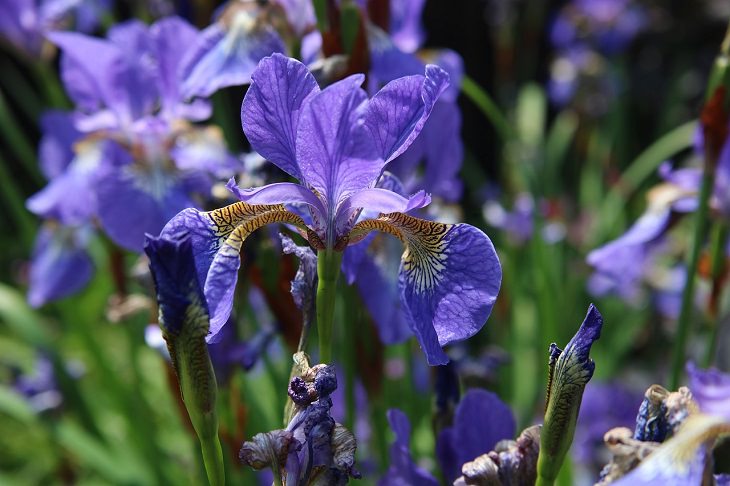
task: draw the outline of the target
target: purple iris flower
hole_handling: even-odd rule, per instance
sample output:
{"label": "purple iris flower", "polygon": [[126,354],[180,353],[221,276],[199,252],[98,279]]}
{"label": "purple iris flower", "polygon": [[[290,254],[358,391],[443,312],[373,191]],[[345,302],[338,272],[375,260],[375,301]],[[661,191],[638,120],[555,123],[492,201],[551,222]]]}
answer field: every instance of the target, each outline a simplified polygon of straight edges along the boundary
{"label": "purple iris flower", "polygon": [[391,428],[395,434],[395,440],[390,449],[391,465],[379,482],[377,486],[397,486],[414,485],[435,486],[440,483],[427,471],[415,464],[410,452],[410,444],[411,427],[407,416],[401,411],[397,409],[390,409],[387,414],[388,420]]}
{"label": "purple iris flower", "polygon": [[0,37],[9,42],[19,49],[36,58],[41,57],[45,35],[52,31],[67,28],[73,23],[76,31],[89,32],[96,28],[103,14],[110,6],[110,0],[0,0]]}
{"label": "purple iris flower", "polygon": [[[253,231],[269,223],[287,223],[296,226],[316,251],[341,251],[376,230],[394,235],[405,244],[399,280],[401,301],[410,326],[432,365],[449,361],[441,346],[473,336],[484,324],[495,301],[501,281],[501,267],[489,238],[480,230],[469,225],[435,223],[403,214],[426,205],[431,199],[422,190],[407,198],[377,185],[388,162],[404,152],[420,132],[438,96],[446,87],[448,75],[436,66],[427,66],[425,75],[410,76],[390,82],[370,100],[360,87],[365,76],[355,74],[322,90],[301,62],[276,54],[261,61],[242,105],[243,129],[254,149],[301,183],[277,183],[258,188],[243,190],[228,184],[242,202],[206,214],[190,208],[177,215],[163,230],[163,234],[189,233],[193,235],[196,263],[211,311],[211,338],[218,333],[231,311],[243,240]],[[381,213],[374,219],[362,218],[366,212]]]}
{"label": "purple iris flower", "polygon": [[[285,46],[277,31],[258,18],[262,16],[261,7],[255,2],[232,1],[226,5],[214,23],[205,29],[186,55],[181,69],[184,79],[182,91],[185,96],[209,96],[221,88],[249,84],[252,74],[261,59],[275,52],[285,52]],[[299,5],[294,2],[290,2],[292,10]]]}
{"label": "purple iris flower", "polygon": [[516,426],[515,420],[509,407],[494,393],[480,389],[470,389],[466,393],[457,407],[455,413],[453,426],[443,429],[437,438],[436,451],[444,475],[448,481],[452,482],[461,475],[462,465],[492,450],[499,441],[505,439],[511,439],[515,436]]}

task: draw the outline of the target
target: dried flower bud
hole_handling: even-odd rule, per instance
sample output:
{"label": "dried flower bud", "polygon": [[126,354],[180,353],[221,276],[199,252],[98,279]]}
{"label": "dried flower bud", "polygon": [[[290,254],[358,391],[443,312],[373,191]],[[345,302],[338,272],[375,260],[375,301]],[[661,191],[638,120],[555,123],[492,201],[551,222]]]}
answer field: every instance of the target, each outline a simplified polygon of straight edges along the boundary
{"label": "dried flower bud", "polygon": [[284,467],[291,443],[292,445],[293,434],[286,430],[279,429],[270,432],[260,433],[254,436],[251,441],[244,442],[239,453],[239,459],[244,463],[256,470],[260,470],[267,467],[280,468]]}

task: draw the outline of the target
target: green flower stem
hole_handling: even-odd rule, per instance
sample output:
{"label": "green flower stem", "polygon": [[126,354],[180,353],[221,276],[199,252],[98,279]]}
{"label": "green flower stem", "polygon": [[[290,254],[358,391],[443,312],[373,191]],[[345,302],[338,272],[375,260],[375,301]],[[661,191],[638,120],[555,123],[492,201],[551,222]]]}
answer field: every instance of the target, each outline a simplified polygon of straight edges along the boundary
{"label": "green flower stem", "polygon": [[183,400],[200,443],[205,466],[209,481],[212,486],[221,486],[225,484],[224,464],[222,450],[218,436],[218,420],[215,407],[216,403],[217,388],[213,368],[207,350],[206,344],[202,336],[179,336],[185,342],[180,346],[175,346],[175,356],[174,361],[178,367],[178,376]]}
{"label": "green flower stem", "polygon": [[318,252],[318,284],[316,300],[316,312],[319,340],[320,362],[329,364],[331,360],[332,333],[334,316],[334,311],[338,278],[339,278],[342,253],[331,249],[325,249]]}
{"label": "green flower stem", "polygon": [[461,90],[480,110],[492,124],[503,142],[509,141],[513,139],[515,134],[510,123],[494,101],[474,80],[465,75],[462,81]]}
{"label": "green flower stem", "polygon": [[711,317],[711,322],[712,328],[708,340],[704,364],[706,368],[712,365],[717,351],[719,332],[721,322],[719,317],[719,302],[724,282],[722,274],[725,267],[726,256],[725,251],[730,233],[730,227],[723,223],[719,223],[714,229],[713,234],[711,251],[712,277],[712,289],[709,313]]}
{"label": "green flower stem", "polygon": [[686,343],[689,331],[695,285],[695,275],[706,231],[709,209],[709,201],[714,185],[715,173],[714,164],[705,164],[705,169],[703,174],[701,188],[699,196],[699,206],[696,217],[690,257],[687,270],[687,278],[682,295],[681,308],[679,316],[672,361],[669,389],[677,389],[681,377],[685,359]]}

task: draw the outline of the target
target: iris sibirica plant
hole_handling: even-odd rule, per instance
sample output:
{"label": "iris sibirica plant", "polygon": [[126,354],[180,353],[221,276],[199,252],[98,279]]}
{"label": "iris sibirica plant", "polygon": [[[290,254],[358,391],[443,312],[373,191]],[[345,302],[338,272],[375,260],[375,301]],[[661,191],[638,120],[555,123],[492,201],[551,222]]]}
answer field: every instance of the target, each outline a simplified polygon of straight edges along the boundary
{"label": "iris sibirica plant", "polygon": [[[391,176],[384,172],[388,163],[409,147],[424,126],[438,97],[448,86],[448,75],[436,66],[426,66],[425,75],[408,76],[390,82],[370,100],[361,86],[364,75],[352,75],[321,90],[311,73],[298,61],[276,54],[261,60],[242,105],[242,127],[254,149],[300,182],[284,182],[243,190],[230,181],[229,187],[242,201],[209,213],[188,208],[173,218],[163,230],[162,235],[191,234],[196,263],[211,314],[210,340],[214,339],[230,315],[243,241],[255,230],[270,223],[287,223],[296,227],[318,254],[318,277],[317,314],[322,362],[329,361],[335,289],[343,250],[376,230],[395,236],[405,244],[399,279],[401,299],[409,323],[432,366],[449,361],[441,346],[470,337],[480,329],[490,313],[500,287],[501,268],[492,243],[481,230],[466,224],[444,224],[411,217],[406,212],[426,206],[431,198],[422,190],[407,198],[382,186]],[[370,212],[380,215],[369,218],[363,217]]]}

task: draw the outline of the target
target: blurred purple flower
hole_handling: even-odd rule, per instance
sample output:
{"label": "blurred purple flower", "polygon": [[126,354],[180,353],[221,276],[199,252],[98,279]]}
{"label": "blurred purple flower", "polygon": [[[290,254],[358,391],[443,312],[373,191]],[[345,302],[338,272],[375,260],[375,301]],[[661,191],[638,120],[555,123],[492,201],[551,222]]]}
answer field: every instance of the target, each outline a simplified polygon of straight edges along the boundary
{"label": "blurred purple flower", "polygon": [[102,16],[110,6],[110,0],[0,0],[0,39],[6,40],[22,51],[35,58],[40,58],[46,34],[53,31],[74,27],[76,31],[89,32],[96,28]]}
{"label": "blurred purple flower", "polygon": [[438,437],[436,447],[436,453],[444,475],[450,483],[461,476],[462,465],[494,449],[495,445],[501,440],[514,438],[516,430],[515,420],[509,407],[494,393],[480,389],[469,389],[464,395],[455,412],[453,427],[443,428]]}
{"label": "blurred purple flower", "polygon": [[29,304],[34,307],[38,307],[48,302],[68,296],[82,289],[91,279],[94,269],[93,263],[87,251],[88,244],[93,235],[93,230],[89,225],[75,226],[61,226],[51,223],[46,223],[38,232],[34,246],[30,268],[28,298]]}
{"label": "blurred purple flower", "polygon": [[[446,72],[434,66],[427,66],[425,74],[393,80],[369,100],[361,87],[363,75],[353,75],[320,91],[314,78],[300,62],[276,54],[261,61],[242,105],[242,126],[254,149],[302,183],[277,183],[258,188],[241,190],[232,183],[228,184],[242,202],[206,214],[190,209],[179,214],[164,229],[162,234],[193,233],[198,268],[212,313],[211,337],[218,333],[231,311],[243,240],[252,232],[267,224],[283,222],[296,225],[316,250],[341,251],[377,230],[397,236],[406,246],[399,281],[402,302],[410,326],[417,337],[431,365],[449,361],[440,346],[474,335],[483,325],[497,296],[502,272],[490,241],[480,230],[465,224],[447,225],[414,218],[402,213],[425,206],[430,200],[423,190],[408,198],[377,185],[386,164],[406,150],[423,127],[438,96],[448,84]],[[285,204],[309,208],[308,224],[299,214],[286,210]],[[382,213],[375,220],[364,217],[366,213]]]}
{"label": "blurred purple flower", "polygon": [[[261,59],[275,52],[285,52],[285,46],[278,33],[270,26],[259,20],[260,7],[252,2],[231,1],[223,8],[219,18],[202,32],[186,54],[181,65],[181,72],[184,79],[181,90],[186,97],[200,96],[207,97],[222,88],[247,84],[251,81],[251,75]],[[293,10],[298,14],[306,13],[306,8],[302,13],[297,10],[303,8],[302,2],[288,1],[285,5],[286,12]],[[306,22],[306,17],[297,20]]]}
{"label": "blurred purple flower", "polygon": [[688,386],[692,393],[694,399],[699,406],[702,412],[711,415],[717,415],[723,417],[730,422],[730,375],[713,368],[705,370],[700,369],[690,361],[687,365],[687,371],[689,379]]}
{"label": "blurred purple flower", "polygon": [[387,415],[390,426],[395,435],[395,440],[390,449],[390,457],[391,463],[385,474],[378,482],[378,486],[403,486],[410,485],[437,486],[438,482],[430,473],[415,464],[410,452],[410,445],[411,427],[407,416],[401,411],[397,409],[389,409]]}
{"label": "blurred purple flower", "polygon": [[594,478],[603,465],[609,462],[610,457],[606,457],[607,451],[604,445],[604,436],[607,431],[616,427],[627,427],[631,428],[635,425],[637,406],[642,400],[641,395],[632,392],[624,386],[617,382],[613,383],[589,382],[584,391],[574,437],[574,444],[571,450],[574,461],[590,469]]}
{"label": "blurred purple flower", "polygon": [[623,51],[633,39],[641,32],[648,22],[645,11],[638,3],[632,0],[573,0],[560,11],[551,28],[550,37],[554,46],[559,49],[565,49],[580,43],[585,43],[596,47],[606,54],[614,54]]}

